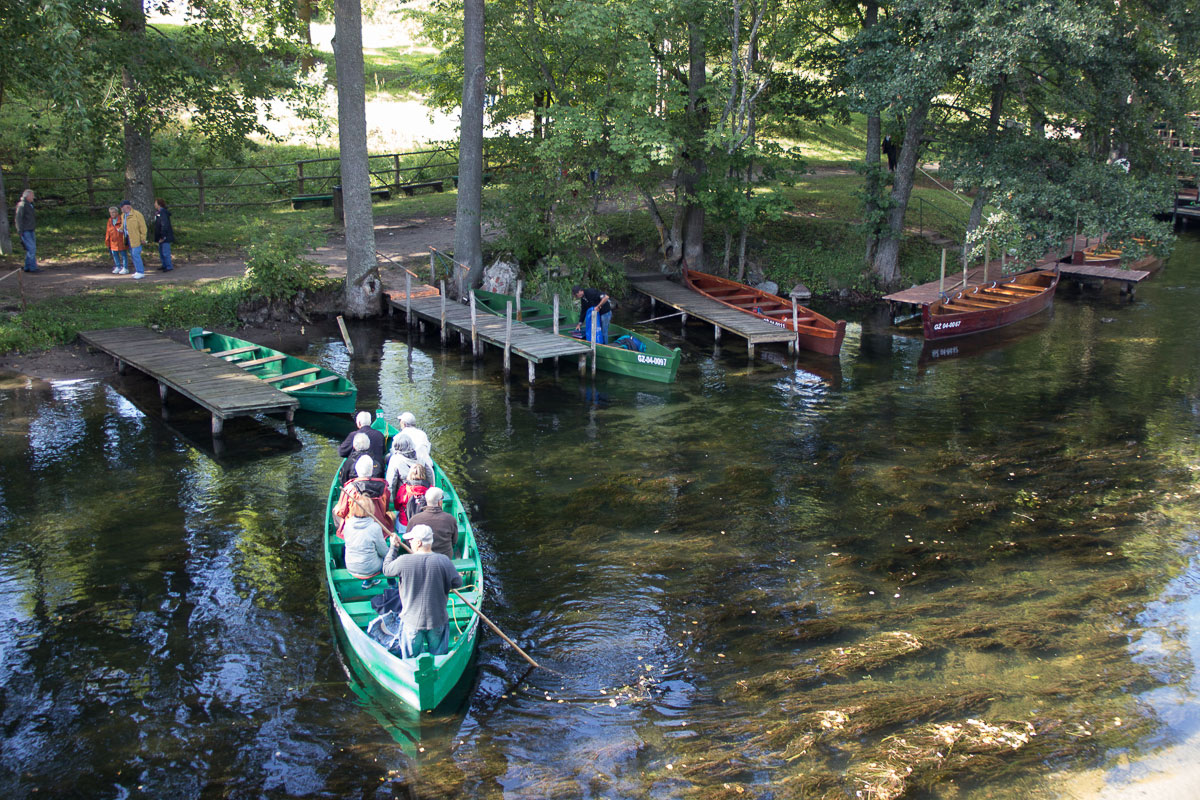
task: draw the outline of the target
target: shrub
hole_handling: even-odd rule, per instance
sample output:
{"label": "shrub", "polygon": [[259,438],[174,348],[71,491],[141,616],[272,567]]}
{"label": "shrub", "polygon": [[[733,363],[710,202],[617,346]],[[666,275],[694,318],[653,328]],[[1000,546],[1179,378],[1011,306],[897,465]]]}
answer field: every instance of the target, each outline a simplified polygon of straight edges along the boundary
{"label": "shrub", "polygon": [[325,286],[325,266],[307,260],[303,256],[308,250],[320,244],[319,237],[312,232],[293,226],[267,230],[265,236],[261,235],[262,227],[255,225],[244,238],[253,242],[247,249],[246,271],[242,286],[247,299],[262,299],[269,302],[291,300],[300,291],[315,291]]}
{"label": "shrub", "polygon": [[198,325],[209,327],[219,326],[234,327],[238,326],[237,307],[244,297],[243,279],[229,279],[222,281],[190,287],[169,288],[165,290],[157,307],[148,314],[147,322],[167,328],[187,328]]}

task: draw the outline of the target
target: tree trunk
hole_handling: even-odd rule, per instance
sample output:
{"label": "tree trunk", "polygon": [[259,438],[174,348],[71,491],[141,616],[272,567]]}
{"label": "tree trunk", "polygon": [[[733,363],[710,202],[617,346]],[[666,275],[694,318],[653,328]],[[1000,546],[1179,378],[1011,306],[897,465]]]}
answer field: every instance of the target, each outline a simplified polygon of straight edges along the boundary
{"label": "tree trunk", "polygon": [[[874,221],[879,211],[878,199],[881,189],[882,168],[880,164],[881,146],[881,120],[878,111],[873,111],[867,115],[867,134],[866,138],[864,202],[863,215],[870,225],[866,239],[866,248],[864,264],[868,268],[872,267],[879,240],[879,224]],[[865,7],[863,29],[868,29],[876,24],[878,17],[878,3],[868,2]]]}
{"label": "tree trunk", "polygon": [[362,318],[378,314],[382,287],[378,276],[368,166],[360,0],[335,0],[335,28],[334,47],[337,70],[340,175],[344,211],[347,273],[345,289],[346,314],[353,318]]}
{"label": "tree trunk", "polygon": [[887,216],[887,228],[882,233],[873,265],[873,273],[879,283],[886,287],[894,285],[899,279],[899,252],[904,229],[905,214],[915,180],[915,172],[930,108],[931,97],[923,97],[913,106],[907,119],[905,132],[893,179],[893,187],[890,198],[891,204]]}
{"label": "tree trunk", "polygon": [[[123,116],[123,137],[125,164],[125,198],[149,220],[154,206],[153,169],[151,145],[151,133],[146,123],[138,118],[140,110],[146,106],[144,94],[139,88],[135,77],[129,66],[122,66],[122,81],[126,94],[127,108]],[[144,47],[146,20],[142,0],[125,0],[125,7],[121,19],[120,28],[125,37],[124,46],[130,54],[130,58],[136,60]]]}
{"label": "tree trunk", "polygon": [[4,181],[4,175],[2,167],[0,167],[0,207],[0,254],[9,255],[12,253],[12,245],[9,221],[9,213]]}
{"label": "tree trunk", "polygon": [[483,276],[481,222],[483,128],[483,107],[485,84],[484,0],[464,0],[464,79],[460,128],[457,207],[455,224],[454,257],[461,265],[469,268],[469,272],[461,276],[460,297],[467,289],[480,285]]}
{"label": "tree trunk", "polygon": [[297,0],[296,5],[297,15],[302,25],[306,44],[310,49],[301,59],[301,67],[304,73],[310,72],[315,65],[315,58],[311,51],[312,41],[311,30],[312,5],[315,0]]}
{"label": "tree trunk", "polygon": [[690,140],[686,157],[686,164],[681,176],[682,185],[681,204],[677,213],[682,215],[682,255],[689,268],[701,271],[705,270],[703,241],[705,213],[697,195],[698,186],[707,170],[707,164],[704,155],[704,134],[707,129],[707,105],[703,95],[706,82],[706,53],[704,35],[698,20],[688,24],[689,34],[688,111]]}

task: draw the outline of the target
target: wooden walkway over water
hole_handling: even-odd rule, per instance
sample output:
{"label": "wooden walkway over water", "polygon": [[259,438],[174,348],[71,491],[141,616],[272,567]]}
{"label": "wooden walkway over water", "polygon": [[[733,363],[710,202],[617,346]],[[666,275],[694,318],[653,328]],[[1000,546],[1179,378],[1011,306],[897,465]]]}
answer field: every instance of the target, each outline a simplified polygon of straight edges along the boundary
{"label": "wooden walkway over water", "polygon": [[158,381],[161,400],[165,403],[170,389],[187,397],[211,413],[213,436],[222,434],[224,420],[232,417],[273,412],[285,412],[289,425],[299,404],[298,399],[269,385],[240,368],[222,359],[176,342],[145,328],[128,327],[82,332],[78,335],[87,345],[113,356],[121,373],[130,365]]}
{"label": "wooden walkway over water", "polygon": [[592,348],[586,342],[527,325],[514,319],[509,320],[478,307],[473,315],[469,307],[460,303],[447,300],[440,294],[427,294],[414,289],[411,298],[406,298],[404,291],[388,292],[389,311],[398,311],[408,314],[408,323],[427,322],[440,327],[443,343],[451,332],[457,332],[461,342],[472,341],[474,352],[481,352],[483,344],[489,344],[504,350],[506,375],[509,370],[510,352],[526,359],[528,366],[528,377],[531,384],[535,377],[535,365],[563,357],[578,357],[580,373],[586,371],[586,359]]}
{"label": "wooden walkway over water", "polygon": [[760,344],[780,342],[795,346],[795,334],[785,328],[771,324],[751,315],[731,308],[682,285],[657,275],[645,276],[630,276],[631,287],[651,298],[652,317],[656,303],[662,303],[682,312],[682,321],[685,325],[690,315],[713,325],[715,338],[719,341],[722,330],[746,339],[749,354],[753,356],[756,345]]}
{"label": "wooden walkway over water", "polygon": [[[1095,265],[1059,263],[1060,276],[1082,282],[1089,280],[1109,280],[1124,283],[1123,291],[1133,294],[1135,285],[1152,274],[1148,270]],[[940,295],[939,280],[927,283],[887,295],[883,299],[892,302],[922,306],[935,302]],[[968,270],[967,285],[973,285],[1002,280],[1015,274],[1001,275],[1001,265],[999,261],[993,261],[985,272],[983,265]],[[955,291],[963,286],[962,272],[947,274],[944,286],[947,293]],[[1055,264],[1051,262],[1047,264],[1041,264],[1035,269],[1053,269]],[[1144,259],[1133,266],[1144,264]]]}

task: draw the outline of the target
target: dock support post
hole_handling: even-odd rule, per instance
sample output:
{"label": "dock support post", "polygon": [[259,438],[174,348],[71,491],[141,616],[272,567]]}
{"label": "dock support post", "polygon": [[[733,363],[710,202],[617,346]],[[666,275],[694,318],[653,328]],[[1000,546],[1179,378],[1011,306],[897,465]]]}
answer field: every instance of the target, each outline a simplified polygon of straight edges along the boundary
{"label": "dock support post", "polygon": [[[436,281],[436,253],[431,252],[430,257],[430,282],[432,286]],[[444,295],[444,289],[443,292]]]}
{"label": "dock support post", "polygon": [[448,334],[446,327],[446,291],[445,282],[444,280],[439,283],[441,297],[440,320],[440,338],[443,348],[447,343]]}
{"label": "dock support post", "polygon": [[579,372],[581,377],[586,376],[586,369],[587,359],[586,355],[579,355]]}
{"label": "dock support post", "polygon": [[523,284],[521,280],[518,280],[516,286],[515,302],[516,306],[516,319],[521,322],[522,319],[521,302],[522,288]]}
{"label": "dock support post", "polygon": [[686,312],[681,313],[681,328],[685,328],[687,323],[688,316]]}
{"label": "dock support post", "polygon": [[166,404],[169,390],[168,385],[162,382],[159,382],[159,391],[160,399],[161,403],[165,406]]}
{"label": "dock support post", "polygon": [[714,324],[714,339],[716,343],[720,343],[721,334],[721,330],[719,325]]}
{"label": "dock support post", "polygon": [[471,337],[471,349],[473,358],[478,359],[479,355],[478,348],[477,318],[476,307],[476,298],[473,288],[470,292]]}
{"label": "dock support post", "polygon": [[506,308],[505,335],[503,355],[503,373],[506,381],[510,375],[511,357],[511,338],[513,307],[512,301],[506,301]]}
{"label": "dock support post", "polygon": [[535,380],[535,362],[531,359],[527,361],[528,369],[528,380],[531,386]]}
{"label": "dock support post", "polygon": [[406,324],[409,329],[413,328],[413,323],[411,307],[411,275],[406,270],[405,277],[405,289],[406,293],[405,302]]}
{"label": "dock support post", "polygon": [[211,428],[213,437],[220,437],[223,433],[223,424],[224,420],[216,414],[213,414],[211,420]]}
{"label": "dock support post", "polygon": [[125,375],[127,372],[127,364],[118,358],[114,358],[116,371],[121,375]]}
{"label": "dock support post", "polygon": [[753,359],[755,354],[755,346],[753,340],[747,339],[748,355],[750,359]]}
{"label": "dock support post", "polygon": [[649,296],[650,306],[650,312],[651,312],[650,316],[655,316],[656,306],[656,299],[651,295]]}
{"label": "dock support post", "polygon": [[286,410],[285,415],[286,422],[289,428],[293,425],[294,419],[295,409],[290,408]]}
{"label": "dock support post", "polygon": [[591,370],[592,376],[594,379],[597,369],[597,351],[598,329],[598,316],[594,311],[591,318],[591,333],[590,333],[592,357],[592,363]]}
{"label": "dock support post", "polygon": [[552,324],[552,332],[557,336],[559,332],[558,324],[559,318],[559,297],[557,293],[555,293],[553,299]]}
{"label": "dock support post", "polygon": [[798,310],[796,298],[792,296],[792,307],[793,337],[789,342],[789,352],[794,355],[798,349]]}

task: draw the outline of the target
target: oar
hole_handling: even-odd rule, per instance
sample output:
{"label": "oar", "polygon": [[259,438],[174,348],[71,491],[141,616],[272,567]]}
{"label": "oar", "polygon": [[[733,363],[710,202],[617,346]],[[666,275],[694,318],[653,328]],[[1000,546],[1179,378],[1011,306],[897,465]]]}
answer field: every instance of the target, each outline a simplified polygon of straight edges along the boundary
{"label": "oar", "polygon": [[673,317],[678,316],[685,313],[684,311],[679,311],[674,313],[651,318],[646,320],[640,321],[633,324],[645,324],[651,322]]}
{"label": "oar", "polygon": [[[507,643],[512,647],[534,668],[549,669],[543,667],[530,656],[510,638],[475,605],[456,589],[452,588],[449,590],[475,613],[495,632]],[[414,552],[400,537],[399,541],[402,547],[409,553]]]}

